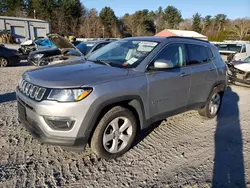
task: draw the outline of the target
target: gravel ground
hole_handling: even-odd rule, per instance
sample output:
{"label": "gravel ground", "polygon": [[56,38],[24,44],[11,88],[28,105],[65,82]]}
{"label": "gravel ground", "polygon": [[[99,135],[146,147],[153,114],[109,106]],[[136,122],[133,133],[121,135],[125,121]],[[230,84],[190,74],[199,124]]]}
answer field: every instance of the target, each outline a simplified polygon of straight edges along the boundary
{"label": "gravel ground", "polygon": [[18,82],[18,78],[24,71],[35,67],[27,66],[23,66],[15,67],[1,68],[0,73],[1,77],[0,88],[0,187],[213,187],[250,187],[250,94],[250,89],[237,86],[231,86],[225,95],[221,111],[217,119],[209,120],[202,119],[196,112],[192,111],[169,118],[165,121],[161,122],[142,132],[134,147],[122,157],[114,160],[105,160],[98,158],[87,147],[86,151],[81,153],[66,151],[57,146],[45,145],[41,144],[30,136],[20,124],[17,119],[15,95],[15,87]]}

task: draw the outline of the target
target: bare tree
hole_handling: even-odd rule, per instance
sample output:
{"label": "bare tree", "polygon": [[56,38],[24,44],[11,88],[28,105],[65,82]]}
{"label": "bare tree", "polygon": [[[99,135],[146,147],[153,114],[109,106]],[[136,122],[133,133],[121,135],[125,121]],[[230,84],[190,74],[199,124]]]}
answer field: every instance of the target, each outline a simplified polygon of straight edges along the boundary
{"label": "bare tree", "polygon": [[193,24],[192,19],[186,19],[182,21],[179,25],[179,29],[184,30],[191,30],[192,28],[192,22]]}
{"label": "bare tree", "polygon": [[245,18],[243,19],[238,19],[234,21],[233,20],[231,32],[233,33],[241,40],[246,36],[249,31],[250,33],[250,20]]}

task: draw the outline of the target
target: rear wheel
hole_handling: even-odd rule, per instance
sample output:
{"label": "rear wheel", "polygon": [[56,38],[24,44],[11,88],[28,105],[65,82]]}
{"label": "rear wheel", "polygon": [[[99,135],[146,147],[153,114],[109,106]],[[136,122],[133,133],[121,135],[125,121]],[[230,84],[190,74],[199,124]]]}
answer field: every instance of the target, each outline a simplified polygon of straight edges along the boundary
{"label": "rear wheel", "polygon": [[7,67],[8,65],[8,60],[6,58],[0,57],[0,67]]}
{"label": "rear wheel", "polygon": [[132,145],[135,138],[137,129],[136,120],[132,112],[127,109],[120,106],[114,107],[105,114],[100,121],[97,126],[91,139],[91,149],[99,156],[107,159],[111,158],[115,158],[120,156],[126,152]]}
{"label": "rear wheel", "polygon": [[209,119],[211,119],[215,117],[218,113],[220,109],[222,100],[223,92],[219,92],[215,89],[214,89],[210,96],[206,105],[198,111],[200,115]]}

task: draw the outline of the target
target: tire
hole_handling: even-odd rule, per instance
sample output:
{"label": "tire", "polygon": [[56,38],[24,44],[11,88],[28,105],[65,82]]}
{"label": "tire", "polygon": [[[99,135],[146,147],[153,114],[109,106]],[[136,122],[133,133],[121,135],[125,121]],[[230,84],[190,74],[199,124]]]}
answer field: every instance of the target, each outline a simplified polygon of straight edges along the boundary
{"label": "tire", "polygon": [[38,64],[38,66],[45,66],[49,64],[48,60],[44,59],[41,59]]}
{"label": "tire", "polygon": [[118,157],[122,155],[130,149],[136,136],[137,128],[137,122],[135,117],[132,112],[125,108],[120,106],[116,106],[111,109],[102,117],[97,126],[92,136],[90,145],[93,152],[97,154],[98,156],[106,159],[110,159]]}
{"label": "tire", "polygon": [[210,95],[207,102],[205,106],[198,111],[199,115],[208,119],[212,119],[217,116],[218,113],[221,107],[222,101],[222,99],[224,92],[219,91],[216,89],[214,89]]}
{"label": "tire", "polygon": [[7,67],[8,65],[8,60],[6,58],[2,57],[0,57],[0,67]]}

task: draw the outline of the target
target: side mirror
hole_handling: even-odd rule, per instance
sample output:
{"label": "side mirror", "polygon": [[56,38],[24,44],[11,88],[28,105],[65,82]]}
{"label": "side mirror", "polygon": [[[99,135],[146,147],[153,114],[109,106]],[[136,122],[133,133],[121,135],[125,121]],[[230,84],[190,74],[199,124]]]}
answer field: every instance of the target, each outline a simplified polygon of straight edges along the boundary
{"label": "side mirror", "polygon": [[175,67],[173,63],[170,61],[159,59],[161,60],[156,60],[154,63],[154,68],[157,69],[170,69]]}

